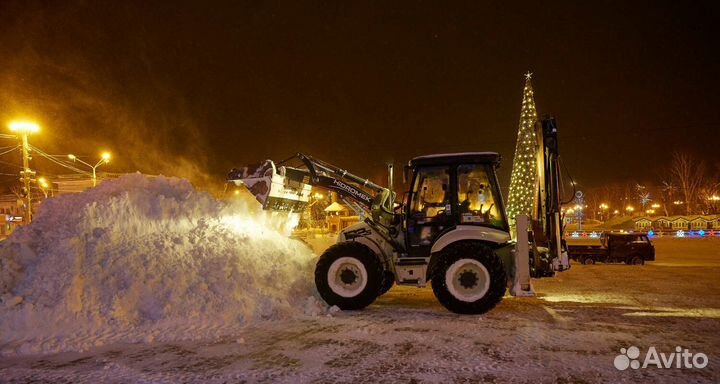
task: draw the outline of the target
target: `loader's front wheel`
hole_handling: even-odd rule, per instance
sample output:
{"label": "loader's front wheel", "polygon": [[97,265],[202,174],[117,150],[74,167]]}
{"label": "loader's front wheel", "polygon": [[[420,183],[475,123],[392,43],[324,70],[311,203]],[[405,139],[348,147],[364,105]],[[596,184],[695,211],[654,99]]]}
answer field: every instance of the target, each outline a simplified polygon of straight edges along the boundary
{"label": "loader's front wheel", "polygon": [[462,314],[482,314],[494,308],[502,299],[505,293],[507,282],[507,276],[501,259],[485,244],[473,242],[463,242],[448,246],[443,252],[441,264],[432,279],[432,285],[433,291],[438,300],[450,311]]}
{"label": "loader's front wheel", "polygon": [[316,265],[315,276],[316,287],[322,298],[330,305],[335,305],[344,310],[352,310],[361,309],[371,304],[377,297],[380,290],[383,278],[383,269],[382,265],[373,251],[363,244],[350,241],[333,245],[321,255]]}
{"label": "loader's front wheel", "polygon": [[388,271],[384,271],[383,274],[383,278],[378,295],[379,296],[381,296],[389,291],[393,286],[395,282],[395,276],[392,272]]}

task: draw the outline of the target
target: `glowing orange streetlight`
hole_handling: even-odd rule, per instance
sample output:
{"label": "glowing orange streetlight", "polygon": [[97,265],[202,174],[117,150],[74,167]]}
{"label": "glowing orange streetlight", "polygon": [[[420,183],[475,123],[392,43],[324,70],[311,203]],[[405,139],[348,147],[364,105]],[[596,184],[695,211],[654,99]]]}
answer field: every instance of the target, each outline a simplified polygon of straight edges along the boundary
{"label": "glowing orange streetlight", "polygon": [[37,184],[38,182],[39,187],[43,193],[46,199],[48,196],[48,190],[50,187],[50,185],[44,177],[41,177],[37,179]]}
{"label": "glowing orange streetlight", "polygon": [[82,164],[87,166],[92,169],[92,178],[93,186],[94,188],[97,184],[96,170],[100,165],[109,163],[112,155],[108,152],[103,152],[100,159],[94,166],[80,159],[74,154],[68,154],[68,159]]}
{"label": "glowing orange streetlight", "polygon": [[32,196],[30,185],[34,172],[30,169],[29,164],[30,159],[28,137],[30,134],[39,132],[39,125],[33,122],[23,121],[13,121],[8,124],[10,131],[19,133],[22,145],[23,163],[23,169],[21,172],[21,182],[23,182],[25,190],[27,194],[26,199],[25,223],[30,223],[32,219]]}
{"label": "glowing orange streetlight", "polygon": [[38,124],[32,122],[22,121],[13,121],[8,124],[9,129],[14,132],[25,133],[37,133],[40,129]]}

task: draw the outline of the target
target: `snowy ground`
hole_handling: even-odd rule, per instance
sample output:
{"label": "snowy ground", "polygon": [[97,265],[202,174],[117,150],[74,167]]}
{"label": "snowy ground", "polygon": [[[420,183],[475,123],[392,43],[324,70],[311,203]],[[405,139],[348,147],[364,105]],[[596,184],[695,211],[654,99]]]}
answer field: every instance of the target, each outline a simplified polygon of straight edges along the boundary
{"label": "snowy ground", "polygon": [[[557,278],[536,281],[537,298],[514,298],[507,296],[499,306],[485,316],[460,316],[449,313],[437,303],[430,289],[395,287],[366,310],[313,317],[301,315],[285,320],[259,322],[227,331],[224,336],[203,337],[202,330],[178,329],[196,335],[197,340],[180,342],[140,342],[132,344],[108,344],[85,351],[43,355],[7,356],[0,358],[0,382],[264,382],[273,383],[454,382],[463,383],[486,382],[709,382],[720,382],[720,288],[716,285],[720,271],[720,239],[661,239],[656,241],[657,261],[644,266],[608,265],[576,266]],[[644,351],[653,345],[660,352],[671,353],[677,345],[709,356],[709,365],[703,369],[665,369],[651,368],[617,371],[612,362],[621,350],[633,345]]]}

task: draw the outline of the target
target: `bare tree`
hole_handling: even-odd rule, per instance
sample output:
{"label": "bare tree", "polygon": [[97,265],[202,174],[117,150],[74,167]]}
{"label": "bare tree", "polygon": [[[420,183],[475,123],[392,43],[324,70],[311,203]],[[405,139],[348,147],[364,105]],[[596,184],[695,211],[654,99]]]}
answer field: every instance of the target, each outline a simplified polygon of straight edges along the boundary
{"label": "bare tree", "polygon": [[694,203],[698,196],[699,188],[704,183],[705,169],[704,164],[700,161],[696,160],[693,156],[687,153],[675,152],[672,159],[671,172],[673,179],[678,188],[679,193],[683,196],[687,215],[693,213]]}
{"label": "bare tree", "polygon": [[713,181],[709,181],[704,185],[700,188],[699,192],[700,202],[701,209],[703,214],[712,214],[717,213],[720,203],[717,199],[720,194],[720,182]]}
{"label": "bare tree", "polygon": [[673,182],[674,181],[663,181],[662,184],[660,196],[661,196],[662,206],[666,216],[674,213],[672,207],[674,204],[674,197],[677,191],[677,188]]}
{"label": "bare tree", "polygon": [[599,208],[599,198],[600,200],[598,189],[599,188],[593,187],[585,189],[585,204],[587,207],[585,210],[586,218],[588,219],[597,220],[597,211]]}

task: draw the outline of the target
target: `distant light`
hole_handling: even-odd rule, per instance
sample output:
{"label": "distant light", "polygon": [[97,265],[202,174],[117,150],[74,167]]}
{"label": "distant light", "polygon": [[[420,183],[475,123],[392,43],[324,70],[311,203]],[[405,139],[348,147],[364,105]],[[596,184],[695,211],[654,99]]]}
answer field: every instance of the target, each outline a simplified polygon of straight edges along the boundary
{"label": "distant light", "polygon": [[656,204],[652,204],[651,207],[655,209],[659,208],[660,206],[660,204],[654,203]]}
{"label": "distant light", "polygon": [[108,152],[104,152],[101,154],[101,158],[106,162],[109,162],[111,158],[111,154]]}
{"label": "distant light", "polygon": [[698,231],[698,235],[700,236],[704,236],[706,234],[704,230],[703,231],[702,229]]}
{"label": "distant light", "polygon": [[676,233],[676,237],[685,237],[685,232],[682,230],[678,230]]}
{"label": "distant light", "polygon": [[709,197],[708,200],[713,201],[720,201],[720,196],[712,195],[714,196]]}
{"label": "distant light", "polygon": [[653,230],[649,230],[647,234],[651,237],[655,235],[654,231]]}
{"label": "distant light", "polygon": [[37,123],[22,121],[13,121],[8,124],[9,129],[16,132],[35,133],[40,130],[39,125],[35,124]]}
{"label": "distant light", "polygon": [[68,154],[67,156],[70,160],[74,160],[73,161],[77,159],[77,157],[73,154]]}
{"label": "distant light", "polygon": [[240,191],[239,190],[235,190],[234,193],[235,195],[239,195],[240,193]]}

